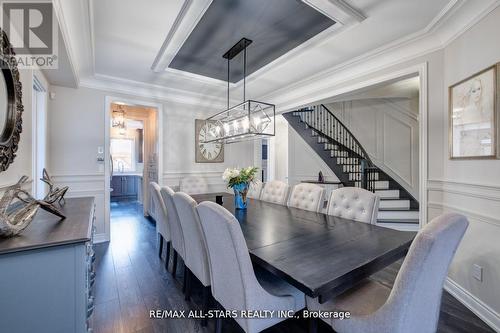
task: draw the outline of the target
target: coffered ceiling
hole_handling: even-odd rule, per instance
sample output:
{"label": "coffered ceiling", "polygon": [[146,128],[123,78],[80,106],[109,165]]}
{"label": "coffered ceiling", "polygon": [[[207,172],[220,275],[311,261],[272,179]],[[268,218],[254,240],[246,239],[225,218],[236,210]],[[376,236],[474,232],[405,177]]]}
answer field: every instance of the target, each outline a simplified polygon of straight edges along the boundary
{"label": "coffered ceiling", "polygon": [[[231,8],[226,8],[229,0],[54,0],[55,7],[59,8],[62,31],[67,33],[66,43],[72,71],[66,69],[57,75],[76,75],[83,84],[99,87],[118,87],[152,95],[160,95],[165,99],[176,98],[180,101],[194,98],[222,102],[226,96],[225,67],[213,63],[228,46],[248,34],[254,33],[255,51],[260,43],[267,44],[250,56],[256,61],[247,80],[247,97],[254,98],[271,95],[306,79],[335,68],[346,66],[354,61],[380,54],[387,48],[411,42],[429,34],[453,16],[477,15],[496,0],[473,1],[467,0],[289,0],[263,1],[233,0],[238,16],[231,16]],[[231,83],[232,95],[237,98],[242,82]],[[304,11],[303,17],[296,13],[299,8]],[[273,46],[279,44],[277,53]],[[278,2],[279,6],[269,7]]]}
{"label": "coffered ceiling", "polygon": [[[221,56],[243,37],[252,41],[247,50],[247,75],[251,74],[328,28],[336,24],[333,20],[301,1],[287,0],[213,0],[168,67],[221,80],[227,80],[227,60]],[[230,62],[230,82],[238,82],[242,77],[242,52]]]}

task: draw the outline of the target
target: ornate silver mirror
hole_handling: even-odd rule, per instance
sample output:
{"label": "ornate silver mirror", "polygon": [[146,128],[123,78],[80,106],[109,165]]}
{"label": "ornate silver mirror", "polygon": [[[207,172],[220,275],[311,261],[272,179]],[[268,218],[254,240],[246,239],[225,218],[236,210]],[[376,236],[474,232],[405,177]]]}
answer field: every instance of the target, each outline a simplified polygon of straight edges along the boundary
{"label": "ornate silver mirror", "polygon": [[23,110],[22,99],[22,87],[19,76],[15,54],[9,41],[7,36],[4,31],[0,29],[1,34],[0,63],[1,74],[0,77],[0,171],[5,171],[13,161],[16,155],[20,138],[20,134],[22,130],[22,114]]}

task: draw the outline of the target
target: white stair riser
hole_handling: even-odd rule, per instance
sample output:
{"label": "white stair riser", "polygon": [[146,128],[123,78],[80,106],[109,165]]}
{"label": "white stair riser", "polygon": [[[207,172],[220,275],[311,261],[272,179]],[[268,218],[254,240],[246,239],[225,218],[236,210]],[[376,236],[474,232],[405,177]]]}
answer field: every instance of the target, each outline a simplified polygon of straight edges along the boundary
{"label": "white stair riser", "polygon": [[388,209],[409,209],[410,207],[410,201],[408,200],[380,200],[379,207],[379,208]]}
{"label": "white stair riser", "polygon": [[377,195],[381,198],[399,198],[400,196],[400,191],[398,190],[376,190],[375,193]]}
{"label": "white stair riser", "polygon": [[379,211],[378,214],[377,219],[380,220],[388,220],[407,219],[418,219],[419,217],[419,211]]}
{"label": "white stair riser", "polygon": [[380,190],[389,189],[389,181],[376,181],[375,184],[375,188],[376,190]]}

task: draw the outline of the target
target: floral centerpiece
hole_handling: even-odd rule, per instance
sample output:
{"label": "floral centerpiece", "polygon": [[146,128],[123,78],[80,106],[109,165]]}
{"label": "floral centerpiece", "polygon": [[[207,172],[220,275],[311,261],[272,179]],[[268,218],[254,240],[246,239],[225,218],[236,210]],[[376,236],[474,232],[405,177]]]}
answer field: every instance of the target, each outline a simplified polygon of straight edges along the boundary
{"label": "floral centerpiece", "polygon": [[235,209],[247,209],[247,195],[250,183],[252,183],[255,179],[258,169],[257,167],[248,167],[239,169],[237,168],[227,168],[224,172],[222,178],[227,183],[227,187],[234,189],[235,199]]}

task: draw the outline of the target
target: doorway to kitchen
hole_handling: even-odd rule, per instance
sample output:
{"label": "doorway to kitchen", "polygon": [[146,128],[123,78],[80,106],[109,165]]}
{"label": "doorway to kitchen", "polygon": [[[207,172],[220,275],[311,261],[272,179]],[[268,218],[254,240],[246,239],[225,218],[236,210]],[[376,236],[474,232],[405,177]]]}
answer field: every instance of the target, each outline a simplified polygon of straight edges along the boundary
{"label": "doorway to kitchen", "polygon": [[161,104],[157,104],[119,98],[107,97],[106,104],[105,162],[106,186],[106,196],[105,203],[107,234],[109,238],[116,236],[120,239],[127,238],[117,234],[122,232],[124,228],[115,227],[125,221],[131,216],[148,216],[152,208],[152,204],[149,189],[150,182],[160,183],[161,173],[161,124]]}

